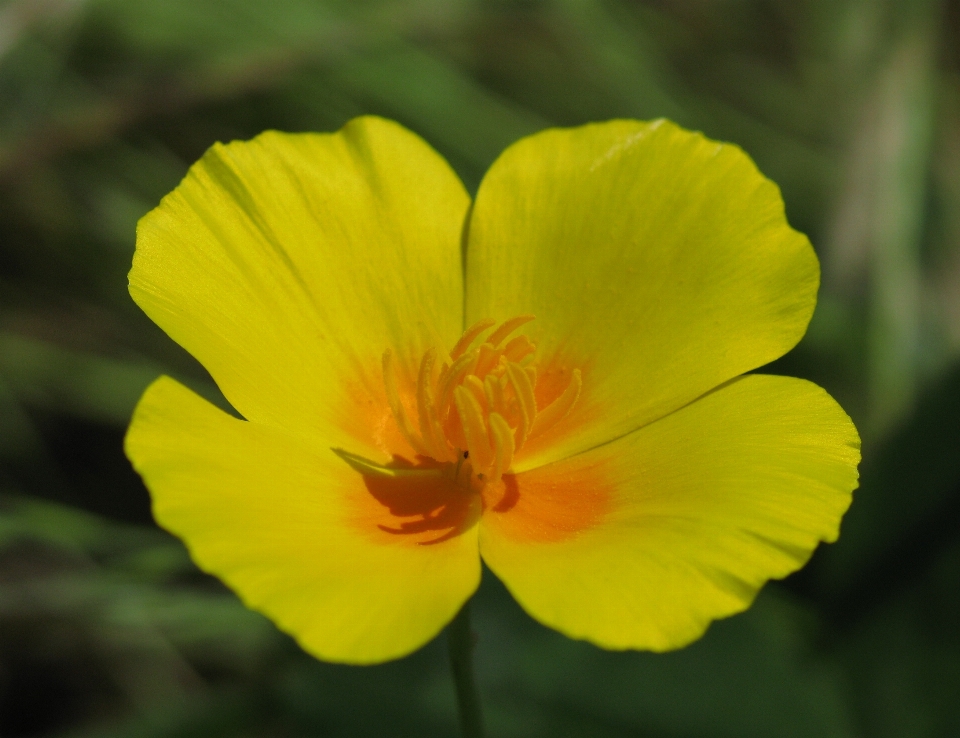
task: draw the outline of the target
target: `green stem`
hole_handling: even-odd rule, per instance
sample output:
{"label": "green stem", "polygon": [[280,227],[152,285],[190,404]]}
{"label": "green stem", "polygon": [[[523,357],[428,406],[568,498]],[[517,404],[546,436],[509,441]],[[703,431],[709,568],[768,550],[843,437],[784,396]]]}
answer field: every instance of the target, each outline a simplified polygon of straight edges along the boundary
{"label": "green stem", "polygon": [[472,660],[475,639],[470,625],[469,600],[447,628],[448,645],[454,683],[457,695],[462,738],[483,738],[484,733],[481,706],[474,676]]}

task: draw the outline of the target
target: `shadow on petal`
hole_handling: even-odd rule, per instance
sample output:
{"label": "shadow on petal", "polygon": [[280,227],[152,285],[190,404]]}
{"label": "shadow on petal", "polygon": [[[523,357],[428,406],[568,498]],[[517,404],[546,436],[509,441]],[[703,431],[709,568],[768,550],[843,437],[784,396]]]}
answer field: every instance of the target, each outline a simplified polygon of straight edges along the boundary
{"label": "shadow on petal", "polygon": [[452,465],[439,463],[421,456],[414,462],[396,454],[387,465],[381,465],[340,449],[332,450],[360,476],[365,493],[358,494],[356,522],[373,533],[420,545],[434,545],[455,537],[476,524],[481,511],[480,496],[455,482]]}

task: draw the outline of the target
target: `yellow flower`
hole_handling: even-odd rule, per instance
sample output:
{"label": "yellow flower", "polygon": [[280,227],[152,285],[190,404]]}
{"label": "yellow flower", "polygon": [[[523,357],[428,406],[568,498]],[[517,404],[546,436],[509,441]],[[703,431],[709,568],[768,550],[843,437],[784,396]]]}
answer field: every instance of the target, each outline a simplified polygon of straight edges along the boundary
{"label": "yellow flower", "polygon": [[802,567],[819,541],[833,541],[856,484],[859,440],[851,420],[821,388],[800,379],[744,373],[779,357],[800,340],[815,306],[820,269],[807,239],[787,226],[779,191],[736,146],[718,144],[666,122],[618,121],[539,133],[509,147],[488,171],[473,203],[449,165],[419,138],[393,122],[364,116],[333,135],[265,133],[251,141],[215,146],[139,225],[130,294],[151,318],[204,365],[243,420],[229,416],[168,377],[147,389],[132,419],[125,449],[152,493],[156,520],[185,540],[198,566],[221,577],[251,607],[268,615],[312,654],[331,661],[370,663],[402,656],[430,640],[479,586],[482,559],[535,619],[568,635],[614,649],[673,650],[699,637],[711,620],[745,610],[763,583]]}

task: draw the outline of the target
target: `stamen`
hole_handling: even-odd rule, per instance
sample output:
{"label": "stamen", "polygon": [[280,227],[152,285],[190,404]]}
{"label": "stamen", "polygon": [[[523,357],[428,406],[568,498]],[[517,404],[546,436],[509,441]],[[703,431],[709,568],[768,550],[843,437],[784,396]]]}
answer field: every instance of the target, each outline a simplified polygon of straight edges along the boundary
{"label": "stamen", "polygon": [[563,393],[539,413],[531,435],[538,435],[561,421],[570,411],[579,397],[582,385],[580,369],[573,369],[571,380]]}
{"label": "stamen", "polygon": [[424,354],[419,371],[417,391],[417,399],[420,429],[424,444],[430,451],[430,456],[439,461],[451,460],[448,447],[438,420],[431,386],[433,369],[436,358],[436,349],[431,348]]}
{"label": "stamen", "polygon": [[449,354],[452,361],[456,361],[470,346],[477,337],[484,331],[495,324],[495,319],[487,318],[479,321],[466,330]]}
{"label": "stamen", "polygon": [[534,394],[529,378],[523,368],[510,362],[507,366],[507,375],[517,398],[521,417],[521,423],[517,429],[516,442],[517,450],[522,447],[535,421],[537,412]]}
{"label": "stamen", "polygon": [[395,421],[401,434],[418,455],[428,455],[427,449],[421,440],[413,431],[409,423],[401,401],[392,359],[392,351],[388,350],[384,352],[382,364],[387,400]]}
{"label": "stamen", "polygon": [[534,315],[522,315],[507,320],[495,331],[487,338],[487,342],[494,347],[498,346],[502,340],[515,330],[526,323],[535,319]]}
{"label": "stamen", "polygon": [[487,430],[483,420],[480,406],[473,394],[459,385],[454,391],[454,396],[457,409],[460,416],[465,437],[470,450],[474,468],[484,470],[489,466],[493,459],[493,451],[491,447]]}
{"label": "stamen", "polygon": [[[415,425],[408,419],[399,388],[392,352],[386,351],[383,357],[384,379],[389,406],[401,433],[417,454],[431,457],[442,464],[443,473],[457,481],[463,468],[470,469],[471,485],[499,481],[510,469],[515,455],[529,438],[548,429],[565,418],[579,398],[582,382],[580,370],[573,370],[567,388],[548,406],[539,411],[535,392],[538,382],[538,370],[534,358],[536,347],[525,335],[518,335],[502,345],[513,331],[533,319],[529,314],[506,320],[476,348],[471,348],[481,335],[496,323],[491,319],[481,320],[466,330],[438,371],[438,351],[432,348],[422,356],[415,389],[417,420]],[[356,467],[364,473],[382,476],[402,476],[407,472],[363,461]]]}
{"label": "stamen", "polygon": [[502,390],[500,386],[498,378],[493,375],[489,375],[484,379],[483,387],[488,407],[491,412],[500,412],[503,404]]}
{"label": "stamen", "polygon": [[445,381],[448,374],[450,370],[450,364],[447,362],[443,362],[439,374],[437,381],[437,386],[442,386]]}
{"label": "stamen", "polygon": [[490,428],[494,441],[494,460],[490,478],[491,483],[499,481],[503,474],[510,466],[515,450],[513,433],[506,420],[499,413],[491,413],[489,417]]}
{"label": "stamen", "polygon": [[447,374],[440,381],[440,390],[437,397],[437,409],[439,417],[444,417],[452,397],[453,388],[463,380],[471,370],[476,362],[477,352],[471,352],[459,357],[454,363]]}
{"label": "stamen", "polygon": [[484,378],[497,364],[501,356],[500,352],[489,342],[485,342],[480,346],[478,361],[473,373],[480,378]]}
{"label": "stamen", "polygon": [[479,379],[476,375],[471,374],[464,379],[463,385],[472,391],[483,411],[488,413],[492,408],[488,406],[485,390],[485,383]]}
{"label": "stamen", "polygon": [[518,363],[525,357],[534,353],[537,347],[524,335],[513,338],[503,349],[503,354],[507,359]]}

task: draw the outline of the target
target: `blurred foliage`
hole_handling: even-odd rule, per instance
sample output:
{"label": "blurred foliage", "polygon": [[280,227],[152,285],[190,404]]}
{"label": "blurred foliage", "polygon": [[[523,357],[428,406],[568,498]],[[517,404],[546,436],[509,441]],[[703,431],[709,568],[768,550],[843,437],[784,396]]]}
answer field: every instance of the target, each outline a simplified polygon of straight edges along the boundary
{"label": "blurred foliage", "polygon": [[216,402],[219,393],[201,367],[144,318],[125,293],[135,225],[213,141],[251,137],[264,129],[333,130],[358,113],[386,114],[419,132],[448,158],[472,190],[503,146],[537,129],[616,117],[665,117],[741,146],[781,185],[792,224],[810,234],[824,266],[820,305],[805,341],[767,370],[809,377],[840,399],[864,432],[863,481],[838,543],[819,552],[806,570],[766,589],[750,612],[715,624],[701,642],[674,654],[607,653],[544,629],[525,616],[491,575],[486,576],[476,603],[479,673],[492,736],[802,737],[960,736],[960,281],[960,3],[955,0],[273,0],[0,0],[0,736],[451,736],[456,712],[441,641],[393,664],[358,669],[318,663],[193,566],[181,545],[152,525],[147,494],[121,454],[123,428],[143,387],[160,372],[173,374]]}

